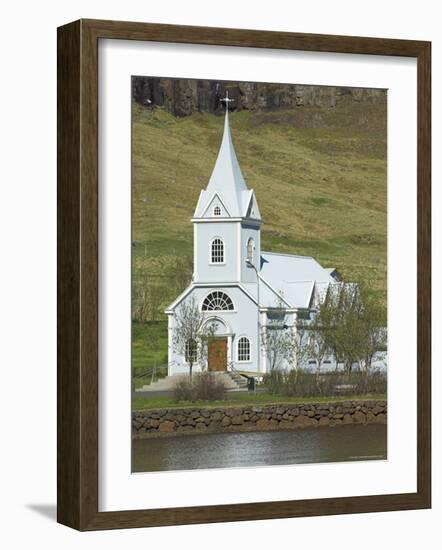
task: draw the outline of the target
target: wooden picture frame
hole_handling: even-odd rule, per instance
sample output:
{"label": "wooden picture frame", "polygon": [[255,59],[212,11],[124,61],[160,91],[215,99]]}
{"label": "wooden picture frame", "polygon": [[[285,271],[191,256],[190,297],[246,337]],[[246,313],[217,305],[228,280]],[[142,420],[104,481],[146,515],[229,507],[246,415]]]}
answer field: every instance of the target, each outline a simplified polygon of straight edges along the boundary
{"label": "wooden picture frame", "polygon": [[[430,350],[431,338],[430,224],[431,114],[431,46],[429,42],[386,39],[213,28],[92,20],[80,20],[58,28],[58,412],[58,522],[80,530],[90,530],[217,522],[429,508],[431,504],[431,420]],[[411,493],[222,505],[107,512],[98,512],[98,160],[98,43],[99,39],[115,39],[308,51],[412,57],[417,59],[418,75],[418,161],[417,182],[418,235],[417,250],[418,277],[417,330],[417,493]]]}

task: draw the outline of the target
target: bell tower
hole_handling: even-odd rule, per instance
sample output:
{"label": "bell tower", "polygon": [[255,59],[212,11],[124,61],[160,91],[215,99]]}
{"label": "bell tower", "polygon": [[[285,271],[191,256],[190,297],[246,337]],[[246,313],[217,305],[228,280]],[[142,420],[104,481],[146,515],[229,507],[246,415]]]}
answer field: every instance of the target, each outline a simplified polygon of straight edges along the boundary
{"label": "bell tower", "polygon": [[245,264],[247,258],[259,271],[260,253],[260,228],[262,221],[254,191],[248,189],[241,172],[234,148],[229,125],[229,103],[234,101],[227,96],[222,100],[226,106],[223,135],[217,159],[207,187],[201,191],[192,221],[194,228],[194,282],[209,283],[256,282],[256,275],[250,265]]}

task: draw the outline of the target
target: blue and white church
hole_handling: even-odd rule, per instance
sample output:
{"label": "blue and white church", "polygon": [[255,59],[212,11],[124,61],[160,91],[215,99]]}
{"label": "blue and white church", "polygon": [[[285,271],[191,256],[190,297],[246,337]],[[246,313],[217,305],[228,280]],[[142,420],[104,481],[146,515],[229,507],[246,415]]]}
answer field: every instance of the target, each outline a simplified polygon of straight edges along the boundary
{"label": "blue and white church", "polygon": [[339,281],[339,276],[334,268],[326,269],[311,257],[274,253],[261,250],[261,234],[262,218],[254,190],[247,187],[236,156],[229,125],[228,98],[225,98],[226,106],[223,137],[216,162],[207,187],[201,191],[191,222],[194,229],[194,268],[192,283],[165,311],[168,317],[168,375],[188,373],[189,369],[185,355],[178,354],[173,347],[176,312],[185,301],[191,300],[196,303],[205,317],[205,322],[216,328],[209,340],[205,363],[194,366],[194,370],[225,371],[245,371],[259,375],[269,371],[267,355],[262,342],[262,336],[275,311],[284,309],[286,330],[292,331],[295,338],[296,322],[298,316],[308,317],[328,286]]}

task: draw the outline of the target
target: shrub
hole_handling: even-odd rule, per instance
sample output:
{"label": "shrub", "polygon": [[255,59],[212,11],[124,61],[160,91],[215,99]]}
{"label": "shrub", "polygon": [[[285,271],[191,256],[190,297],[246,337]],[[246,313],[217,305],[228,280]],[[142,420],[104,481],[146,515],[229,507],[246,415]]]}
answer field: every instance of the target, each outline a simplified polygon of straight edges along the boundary
{"label": "shrub", "polygon": [[180,376],[175,382],[173,388],[173,396],[175,401],[189,401],[193,399],[192,386],[190,377],[184,376]]}
{"label": "shrub", "polygon": [[299,397],[313,397],[347,395],[382,394],[387,392],[387,380],[386,373],[378,371],[368,373],[362,372],[353,372],[349,374],[341,371],[337,371],[318,374],[307,369],[289,370],[275,370],[269,373],[264,376],[264,382],[270,394]]}
{"label": "shrub", "polygon": [[285,371],[277,369],[265,374],[263,378],[263,383],[271,394],[282,394],[285,388],[287,375]]}
{"label": "shrub", "polygon": [[205,372],[195,376],[193,380],[193,387],[195,399],[208,400],[220,400],[225,398],[226,390],[226,386],[220,377],[211,373]]}
{"label": "shrub", "polygon": [[361,395],[366,394],[383,394],[387,393],[387,373],[384,371],[375,370],[367,373],[363,371],[350,374],[350,380],[355,386],[357,390]]}
{"label": "shrub", "polygon": [[175,401],[192,401],[203,400],[208,401],[221,400],[225,398],[226,390],[227,389],[222,379],[215,374],[207,372],[202,373],[197,373],[192,376],[183,376],[178,378],[173,387],[173,396]]}

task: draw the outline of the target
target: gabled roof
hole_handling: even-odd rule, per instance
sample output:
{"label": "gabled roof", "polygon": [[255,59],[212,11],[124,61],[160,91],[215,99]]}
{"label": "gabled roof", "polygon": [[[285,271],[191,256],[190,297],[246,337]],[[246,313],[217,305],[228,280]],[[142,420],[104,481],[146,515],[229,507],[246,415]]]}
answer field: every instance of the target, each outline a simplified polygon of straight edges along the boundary
{"label": "gabled roof", "polygon": [[238,288],[252,300],[257,305],[256,292],[256,285],[249,285],[241,283],[236,282],[224,283],[196,283],[192,282],[164,311],[167,314],[171,314],[178,305],[195,289],[207,288],[208,293],[215,289],[219,289],[234,288]]}
{"label": "gabled roof", "polygon": [[[260,279],[259,298],[259,304],[261,308],[268,308],[277,307],[281,305],[283,307],[291,307],[289,303],[274,289],[263,279]],[[248,293],[254,300],[257,304],[257,287],[256,283],[246,283],[242,282],[241,285]]]}
{"label": "gabled roof", "polygon": [[202,214],[204,216],[208,214],[210,215],[212,214],[208,212],[210,209],[210,207],[219,206],[221,209],[221,216],[228,217],[230,217],[230,213],[224,202],[221,197],[220,197],[218,192],[215,192],[212,198],[208,201],[204,210]]}
{"label": "gabled roof", "polygon": [[[194,218],[200,218],[205,216],[207,208],[214,195],[217,194],[224,204],[231,217],[247,217],[249,206],[254,196],[253,190],[249,190],[244,179],[238,162],[233,144],[229,124],[228,115],[228,111],[226,108],[223,137],[216,162],[213,171],[206,189],[201,192],[196,209],[194,214]],[[254,199],[255,211],[254,215],[249,217],[256,219],[260,219],[260,215],[257,206],[256,199]]]}
{"label": "gabled roof", "polygon": [[247,198],[246,196],[246,201],[245,216],[249,218],[258,219],[256,220],[261,220],[261,216],[257,201],[255,194],[253,190],[250,190],[250,194]]}
{"label": "gabled roof", "polygon": [[260,277],[265,281],[280,294],[281,294],[291,307],[298,308],[309,308],[315,292],[320,294],[331,283],[335,283],[333,277],[315,260],[311,257],[294,255],[263,252],[261,256],[261,264]]}

